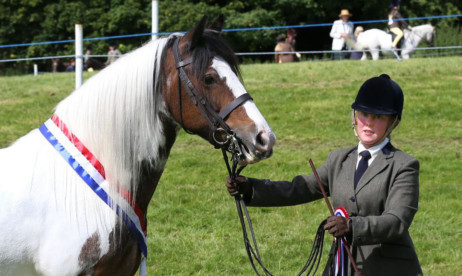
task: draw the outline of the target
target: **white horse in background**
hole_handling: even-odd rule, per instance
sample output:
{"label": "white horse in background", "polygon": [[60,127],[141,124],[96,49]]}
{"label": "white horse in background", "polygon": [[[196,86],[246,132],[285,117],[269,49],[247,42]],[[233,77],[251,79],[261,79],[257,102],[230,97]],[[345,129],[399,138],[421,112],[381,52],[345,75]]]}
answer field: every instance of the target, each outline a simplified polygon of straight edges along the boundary
{"label": "white horse in background", "polygon": [[[392,53],[391,49],[392,47],[392,38],[390,34],[378,29],[370,29],[358,35],[357,42],[349,40],[355,50],[369,50],[373,60],[379,60],[379,50],[383,53]],[[432,47],[435,35],[435,28],[430,24],[426,24],[413,27],[409,30],[405,29],[404,34],[401,55],[403,59],[409,59],[411,55],[422,40],[427,41]],[[361,60],[366,60],[368,51],[364,51]]]}

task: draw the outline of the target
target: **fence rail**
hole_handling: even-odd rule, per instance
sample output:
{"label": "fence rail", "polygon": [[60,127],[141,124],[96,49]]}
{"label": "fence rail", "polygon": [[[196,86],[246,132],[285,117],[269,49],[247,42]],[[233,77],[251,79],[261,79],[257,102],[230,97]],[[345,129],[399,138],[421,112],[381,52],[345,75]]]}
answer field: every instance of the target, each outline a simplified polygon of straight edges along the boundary
{"label": "fence rail", "polygon": [[[323,27],[332,26],[333,23],[320,23],[316,24],[291,25],[281,26],[258,27],[250,28],[244,28],[224,29],[223,32],[259,31],[264,30],[270,30],[294,28],[302,28]],[[415,51],[421,51],[425,50],[430,51],[435,51],[430,54],[426,53],[418,55],[422,57],[429,56],[436,56],[456,54],[460,54],[462,51],[447,51],[450,50],[457,50],[462,49],[462,46],[457,45],[453,46],[427,47],[416,48]],[[83,55],[72,54],[74,55],[59,55],[40,57],[29,57],[6,59],[0,60],[0,63],[47,60],[56,59],[67,59],[69,58],[82,59]],[[88,38],[84,38],[80,41],[87,41],[104,40],[137,37],[159,35],[168,35],[174,32],[153,32],[151,33],[146,33],[123,35],[99,37]],[[19,47],[46,45],[54,44],[75,43],[76,39],[71,39],[67,40],[48,41],[17,44],[0,45],[0,49]],[[341,51],[325,50],[313,50],[311,51],[297,51],[297,53],[308,56],[311,55],[321,55],[337,53],[347,53],[356,52],[356,50],[345,50]],[[424,16],[420,17],[414,17],[399,19],[408,21],[437,19],[450,18],[458,18],[462,17],[462,14],[454,14],[452,15]],[[263,56],[279,54],[294,54],[294,52],[241,52],[235,54],[238,56]],[[353,24],[387,23],[389,19],[380,19],[376,20],[352,21]],[[89,55],[87,57],[106,57],[109,55]],[[370,50],[360,50],[364,52],[370,52]]]}
{"label": "fence rail", "polygon": [[[265,55],[286,54],[293,54],[297,53],[305,55],[322,54],[342,53],[363,52],[370,52],[369,48],[364,50],[344,50],[340,51],[330,50],[322,50],[287,52],[246,52],[234,53],[238,56],[261,56]],[[27,61],[48,60],[55,59],[83,57],[85,56],[67,55],[61,55],[59,56],[36,57],[22,58],[8,59],[0,60],[0,63],[10,62]],[[425,47],[415,48],[414,51],[431,50],[451,50],[462,49],[462,46],[442,46],[438,47]],[[89,57],[107,58],[110,55],[86,55]],[[397,49],[398,51],[403,49]],[[457,53],[461,53],[458,50]],[[386,48],[382,50],[387,50]],[[438,55],[437,53],[433,55]]]}
{"label": "fence rail", "polygon": [[[277,29],[300,28],[323,27],[328,26],[332,26],[334,23],[319,23],[317,24],[289,25],[281,26],[256,27],[250,28],[245,28],[223,29],[222,32],[230,32],[249,31],[270,30]],[[175,32],[160,32],[156,33],[145,33],[124,35],[110,36],[90,38],[84,38],[83,41],[106,40],[113,39],[128,38],[145,36],[160,35],[169,35]],[[14,44],[0,45],[0,48],[21,47],[41,45],[57,44],[68,43],[74,43],[76,39],[71,39],[69,40],[63,40],[51,41],[37,42]],[[414,17],[399,19],[394,20],[401,21],[409,21],[429,19],[455,18],[462,17],[462,14],[455,14],[453,15],[425,16],[421,17]],[[353,24],[362,24],[381,23],[388,22],[388,19],[380,19],[378,20],[352,21]],[[185,33],[185,31],[181,31],[180,33]]]}

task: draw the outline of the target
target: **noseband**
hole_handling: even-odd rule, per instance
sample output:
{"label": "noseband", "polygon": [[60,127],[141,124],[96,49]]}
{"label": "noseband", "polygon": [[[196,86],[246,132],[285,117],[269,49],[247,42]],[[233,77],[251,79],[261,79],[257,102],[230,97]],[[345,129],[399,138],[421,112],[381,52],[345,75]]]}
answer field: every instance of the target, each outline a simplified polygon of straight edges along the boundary
{"label": "noseband", "polygon": [[[250,94],[246,93],[236,98],[217,114],[207,100],[205,96],[200,93],[195,87],[185,72],[184,67],[192,63],[192,57],[182,60],[180,56],[179,45],[180,37],[177,37],[174,42],[173,49],[173,54],[175,59],[176,67],[178,71],[178,94],[179,114],[180,124],[185,131],[191,134],[193,133],[186,129],[183,122],[182,106],[181,83],[185,86],[187,92],[191,100],[199,110],[203,118],[206,120],[210,127],[209,140],[213,143],[216,148],[222,148],[228,145],[233,147],[239,144],[234,133],[225,121],[230,114],[237,108],[249,100],[253,100]],[[222,135],[225,139],[221,139]]]}

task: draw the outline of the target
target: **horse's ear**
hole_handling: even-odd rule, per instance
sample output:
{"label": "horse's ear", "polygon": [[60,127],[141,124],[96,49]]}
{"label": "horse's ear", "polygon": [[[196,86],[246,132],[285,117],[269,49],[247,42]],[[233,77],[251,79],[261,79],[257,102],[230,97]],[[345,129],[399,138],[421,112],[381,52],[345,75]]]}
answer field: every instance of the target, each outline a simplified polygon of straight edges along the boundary
{"label": "horse's ear", "polygon": [[224,15],[222,14],[220,14],[211,25],[207,28],[213,31],[219,35],[221,33],[224,22]]}
{"label": "horse's ear", "polygon": [[208,17],[209,16],[205,15],[203,17],[197,25],[185,35],[183,39],[186,41],[189,41],[189,50],[190,50],[196,47],[196,46],[200,44],[203,38],[203,34]]}

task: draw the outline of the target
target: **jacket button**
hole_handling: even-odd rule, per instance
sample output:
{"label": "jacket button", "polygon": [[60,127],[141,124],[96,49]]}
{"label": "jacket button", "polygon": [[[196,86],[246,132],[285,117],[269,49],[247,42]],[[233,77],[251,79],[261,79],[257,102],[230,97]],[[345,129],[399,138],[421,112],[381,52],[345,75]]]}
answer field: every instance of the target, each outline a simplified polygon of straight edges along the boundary
{"label": "jacket button", "polygon": [[353,217],[358,215],[357,214],[356,212],[351,212],[351,216]]}
{"label": "jacket button", "polygon": [[357,199],[353,196],[349,198],[351,199],[350,200],[353,202],[357,201],[355,200]]}

